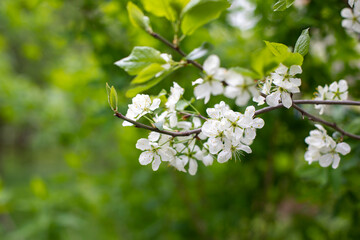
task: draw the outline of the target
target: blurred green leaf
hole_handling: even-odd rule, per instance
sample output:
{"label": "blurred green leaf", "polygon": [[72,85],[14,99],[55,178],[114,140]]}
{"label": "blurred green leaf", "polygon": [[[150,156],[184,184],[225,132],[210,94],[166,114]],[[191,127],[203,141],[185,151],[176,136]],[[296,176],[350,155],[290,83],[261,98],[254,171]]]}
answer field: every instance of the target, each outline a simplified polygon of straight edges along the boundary
{"label": "blurred green leaf", "polygon": [[155,63],[152,64],[144,68],[131,82],[131,84],[137,84],[144,83],[148,81],[154,77],[156,75],[164,71],[164,69],[161,64]]}
{"label": "blurred green leaf", "polygon": [[164,71],[161,75],[154,78],[152,80],[148,81],[144,84],[136,86],[133,87],[126,92],[126,96],[127,98],[131,98],[137,95],[137,94],[147,90],[151,88],[161,82],[169,73],[168,71]]}
{"label": "blurred green leaf", "polygon": [[31,180],[30,185],[31,189],[35,196],[36,196],[42,199],[46,199],[48,195],[47,187],[46,186],[44,182],[41,178],[37,177],[36,177]]}
{"label": "blurred green leaf", "polygon": [[158,0],[154,1],[142,0],[142,2],[146,11],[150,12],[157,16],[162,17],[166,17],[169,21],[174,22],[178,19],[180,14],[182,10],[189,1],[190,0]]}
{"label": "blurred green leaf", "polygon": [[129,13],[129,18],[132,24],[136,27],[138,27],[146,31],[152,32],[152,30],[150,24],[149,18],[143,14],[143,13],[135,4],[130,1],[127,5],[128,15]]}
{"label": "blurred green leaf", "polygon": [[138,46],[134,48],[129,56],[118,61],[114,64],[122,68],[126,71],[131,75],[135,75],[139,73],[145,68],[153,63],[164,64],[167,62],[160,56],[161,53],[155,49],[150,47],[142,46]]}
{"label": "blurred green leaf", "polygon": [[182,15],[181,30],[184,35],[190,35],[194,33],[196,29],[202,26],[210,21],[215,19],[219,17],[222,12],[230,6],[229,2],[225,0],[191,0],[185,7],[183,10]]}
{"label": "blurred green leaf", "polygon": [[294,50],[295,53],[299,53],[303,56],[304,56],[308,53],[309,49],[310,42],[309,29],[308,27],[307,29],[303,30],[301,34],[297,40]]}

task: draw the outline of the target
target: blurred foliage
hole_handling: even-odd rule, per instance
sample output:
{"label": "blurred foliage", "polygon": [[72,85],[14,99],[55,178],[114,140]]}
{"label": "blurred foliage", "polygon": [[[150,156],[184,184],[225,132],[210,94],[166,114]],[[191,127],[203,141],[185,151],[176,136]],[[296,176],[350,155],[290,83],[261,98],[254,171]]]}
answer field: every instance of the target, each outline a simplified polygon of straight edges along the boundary
{"label": "blurred foliage", "polygon": [[[146,136],[146,132],[131,127],[123,128],[119,120],[114,118],[108,106],[105,87],[106,81],[118,89],[119,111],[125,112],[129,100],[124,97],[132,78],[112,63],[129,55],[134,46],[149,46],[171,54],[177,61],[181,57],[141,30],[133,28],[128,19],[125,0],[104,1],[86,0],[0,0],[0,238],[9,240],[28,239],[288,239],[360,239],[360,148],[356,141],[348,141],[352,146],[352,153],[343,158],[338,170],[324,169],[314,164],[309,167],[302,157],[306,147],[304,140],[313,125],[291,110],[278,110],[263,116],[266,123],[252,146],[254,154],[243,156],[241,161],[233,161],[208,167],[200,166],[197,176],[193,177],[162,165],[157,173],[148,166],[141,166],[138,162],[139,151],[135,149],[136,139]],[[273,12],[274,0],[253,0],[256,23],[253,29],[242,30],[230,25],[225,12],[219,19],[200,28],[182,42],[182,48],[188,53],[206,41],[216,47],[210,52],[220,55],[224,67],[250,67],[249,59],[265,46],[263,40],[282,43],[293,47],[302,30],[310,27],[311,44],[309,53],[305,58],[302,73],[304,98],[310,98],[315,87],[344,78],[350,83],[350,97],[360,99],[360,48],[358,37],[347,34],[341,26],[340,10],[347,6],[345,1],[330,0],[326,1],[302,0],[282,12]],[[163,88],[168,89],[175,80],[187,89],[186,97],[192,95],[191,81],[199,75],[195,68],[189,67],[169,76],[160,84],[147,92],[156,94]],[[354,133],[360,134],[358,108],[332,107],[332,114],[328,117]],[[152,28],[168,39],[172,39],[172,26],[166,19],[146,13],[151,19]],[[209,107],[223,98],[215,97],[210,102]],[[143,9],[142,1],[133,1]]]}

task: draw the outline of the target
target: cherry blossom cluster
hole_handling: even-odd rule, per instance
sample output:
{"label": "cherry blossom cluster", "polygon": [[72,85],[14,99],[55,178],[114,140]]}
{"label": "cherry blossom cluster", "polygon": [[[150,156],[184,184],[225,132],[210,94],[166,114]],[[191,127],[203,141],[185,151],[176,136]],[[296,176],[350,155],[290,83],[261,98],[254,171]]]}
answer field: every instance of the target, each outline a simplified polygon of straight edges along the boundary
{"label": "cherry blossom cluster", "polygon": [[305,138],[305,142],[309,145],[308,149],[305,153],[305,160],[310,164],[313,162],[318,161],[321,167],[327,167],[331,165],[335,170],[338,166],[340,161],[340,154],[345,155],[349,153],[351,149],[349,145],[344,142],[336,143],[334,139],[328,135],[326,130],[319,124],[315,124],[317,129],[310,131],[310,136]]}
{"label": "cherry blossom cluster", "polygon": [[[159,128],[171,131],[175,133],[200,129],[196,134],[191,134],[184,136],[173,136],[164,134],[157,132],[151,132],[147,138],[142,138],[137,141],[136,148],[143,151],[139,158],[140,164],[145,165],[152,164],[152,168],[155,172],[163,161],[180,171],[187,172],[192,175],[196,174],[198,166],[198,162],[202,162],[206,166],[212,165],[214,159],[216,158],[219,163],[223,163],[238,155],[242,151],[249,153],[253,152],[250,147],[256,136],[256,129],[264,127],[264,121],[260,118],[254,118],[256,109],[252,106],[247,107],[244,114],[232,110],[223,101],[206,111],[209,117],[203,124],[201,120],[206,118],[196,115],[178,111],[177,106],[184,93],[184,89],[174,82],[169,95],[165,103],[161,104],[160,98],[151,99],[149,95],[141,94],[136,95],[129,106],[126,117],[132,120],[137,120],[143,117],[151,121],[152,125]],[[133,125],[125,121],[123,125],[128,126]]]}
{"label": "cherry blossom cluster", "polygon": [[264,104],[264,100],[270,106],[274,106],[278,105],[280,101],[286,108],[290,108],[292,105],[292,94],[300,92],[299,86],[301,85],[301,79],[294,76],[303,72],[299,65],[294,65],[289,68],[280,63],[280,66],[268,77],[266,79],[261,90],[263,94],[267,95],[265,99],[262,95],[252,100],[256,101],[260,105]]}
{"label": "cherry blossom cluster", "polygon": [[[348,96],[348,85],[346,80],[341,80],[338,82],[333,82],[330,86],[326,85],[323,87],[318,85],[317,92],[315,92],[315,100],[347,100]],[[326,105],[315,105],[315,108],[320,110],[319,114],[321,114],[322,115],[326,107]]]}
{"label": "cherry blossom cluster", "polygon": [[210,118],[206,121],[202,127],[202,132],[208,139],[205,145],[211,154],[218,154],[217,159],[219,163],[227,162],[236,152],[241,151],[248,153],[252,152],[250,146],[255,138],[256,136],[256,129],[262,128],[264,125],[263,119],[259,118],[254,119],[255,109],[253,106],[246,107],[244,114],[233,111],[222,101],[213,108],[208,108],[207,113]]}
{"label": "cherry blossom cluster", "polygon": [[259,93],[256,87],[256,82],[252,79],[248,77],[242,75],[234,70],[230,69],[220,68],[220,60],[218,56],[214,55],[210,55],[205,61],[203,65],[205,76],[194,81],[192,85],[195,85],[194,92],[196,99],[204,99],[205,105],[209,100],[211,95],[215,96],[222,94],[231,99],[235,99],[235,103],[239,106],[245,106],[252,97],[258,97]]}
{"label": "cherry blossom cluster", "polygon": [[342,22],[342,26],[345,28],[357,33],[360,33],[360,5],[359,1],[349,0],[348,2],[351,8],[344,8],[341,12],[341,16],[344,18]]}

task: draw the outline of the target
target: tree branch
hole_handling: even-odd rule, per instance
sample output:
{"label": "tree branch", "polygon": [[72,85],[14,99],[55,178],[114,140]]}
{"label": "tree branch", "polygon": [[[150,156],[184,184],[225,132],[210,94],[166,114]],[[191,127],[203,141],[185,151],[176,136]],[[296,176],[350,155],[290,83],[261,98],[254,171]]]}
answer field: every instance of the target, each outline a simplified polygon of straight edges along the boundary
{"label": "tree branch", "polygon": [[[150,35],[159,40],[177,52],[182,56],[186,58],[187,54],[181,50],[178,46],[176,46],[166,39],[157,33],[153,32],[149,32]],[[202,65],[197,62],[192,60],[186,59],[187,63],[191,64],[198,68],[202,71],[203,71],[203,69]]]}
{"label": "tree branch", "polygon": [[360,106],[360,101],[343,100],[339,101],[329,100],[293,100],[293,103],[298,104],[315,104],[332,105],[351,105]]}
{"label": "tree branch", "polygon": [[294,103],[293,103],[292,107],[293,107],[298,111],[304,116],[307,116],[309,120],[316,122],[318,122],[328,126],[334,129],[339,132],[343,135],[347,136],[354,139],[360,140],[360,136],[349,133],[338,127],[336,123],[326,121],[311,114],[307,112]]}
{"label": "tree branch", "polygon": [[193,134],[198,134],[201,132],[201,128],[192,130],[179,132],[175,132],[163,130],[157,129],[159,128],[149,126],[145,124],[140,123],[128,118],[122,114],[118,112],[115,112],[114,115],[119,118],[131,123],[135,125],[135,127],[142,128],[147,130],[156,132],[168,135],[175,137],[182,136],[189,136]]}

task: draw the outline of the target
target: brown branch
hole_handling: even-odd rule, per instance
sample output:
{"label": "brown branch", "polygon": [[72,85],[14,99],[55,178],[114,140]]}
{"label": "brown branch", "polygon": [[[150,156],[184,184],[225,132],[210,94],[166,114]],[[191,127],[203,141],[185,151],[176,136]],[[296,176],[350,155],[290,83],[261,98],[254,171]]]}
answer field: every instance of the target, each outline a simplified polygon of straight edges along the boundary
{"label": "brown branch", "polygon": [[118,112],[115,112],[114,115],[119,118],[131,123],[135,125],[136,127],[145,129],[147,130],[156,132],[168,135],[175,137],[182,136],[189,136],[193,134],[198,134],[201,132],[201,128],[192,130],[179,132],[175,132],[163,130],[157,129],[159,128],[149,126],[145,124],[140,123],[128,118],[122,114]]}
{"label": "brown branch", "polygon": [[292,107],[293,107],[298,111],[304,116],[307,116],[309,120],[316,122],[318,122],[328,126],[334,129],[339,132],[343,135],[347,136],[354,139],[360,140],[360,136],[349,133],[342,129],[338,127],[336,123],[330,122],[327,121],[317,117],[307,112],[294,103],[293,103]]}
{"label": "brown branch", "polygon": [[[186,58],[187,54],[179,48],[180,47],[173,44],[169,41],[157,33],[153,32],[149,32],[150,35],[159,40],[177,52],[182,56]],[[202,65],[197,62],[192,60],[186,59],[187,63],[191,64],[198,68],[202,71],[203,71],[203,69]]]}
{"label": "brown branch", "polygon": [[[310,121],[318,122],[330,127],[344,135],[357,140],[360,140],[360,136],[353,134],[347,132],[339,127],[338,127],[336,123],[326,121],[309,113],[303,109],[296,104],[317,104],[340,105],[360,105],[360,102],[354,101],[341,101],[319,100],[293,100],[293,103],[292,107],[299,111],[303,116],[307,116]],[[119,112],[115,112],[115,116],[119,118],[129,122],[135,125],[135,127],[142,128],[147,130],[169,135],[173,137],[184,136],[189,136],[195,134],[195,136],[201,133],[201,128],[185,131],[177,132],[171,131],[161,130],[155,127],[149,126],[145,124],[140,123],[128,118]],[[255,112],[254,116],[258,116],[258,115],[272,111],[283,107],[283,103],[277,104],[279,105],[265,107],[256,111]],[[180,112],[180,114],[184,114],[184,116],[193,116],[198,117],[204,120],[207,120],[207,118],[199,114],[189,114],[184,112]],[[340,104],[343,102],[345,104]]]}
{"label": "brown branch", "polygon": [[332,105],[351,105],[360,106],[360,101],[343,100],[339,101],[329,100],[293,100],[293,103],[298,104],[315,104]]}

